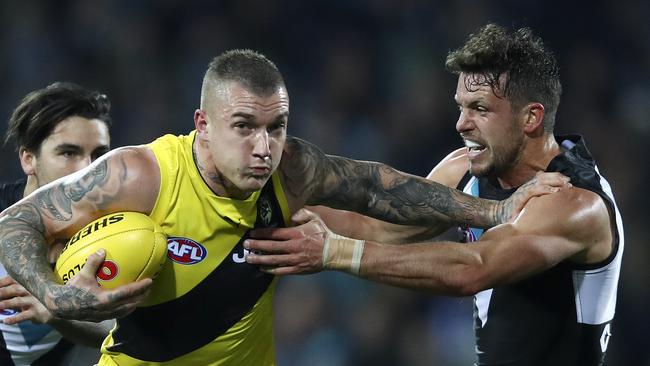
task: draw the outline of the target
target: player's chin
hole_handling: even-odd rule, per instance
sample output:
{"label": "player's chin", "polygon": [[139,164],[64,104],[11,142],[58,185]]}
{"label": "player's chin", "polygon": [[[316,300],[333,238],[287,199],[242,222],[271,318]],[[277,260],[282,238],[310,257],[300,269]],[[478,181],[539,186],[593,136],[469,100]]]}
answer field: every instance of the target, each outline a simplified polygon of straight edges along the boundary
{"label": "player's chin", "polygon": [[489,162],[485,162],[485,161],[480,162],[476,161],[477,162],[472,161],[470,164],[469,171],[472,176],[480,177],[487,176],[491,170]]}
{"label": "player's chin", "polygon": [[264,186],[268,181],[270,177],[270,173],[269,175],[253,175],[249,176],[244,180],[244,184],[246,188],[246,190],[255,191],[260,189],[264,187]]}

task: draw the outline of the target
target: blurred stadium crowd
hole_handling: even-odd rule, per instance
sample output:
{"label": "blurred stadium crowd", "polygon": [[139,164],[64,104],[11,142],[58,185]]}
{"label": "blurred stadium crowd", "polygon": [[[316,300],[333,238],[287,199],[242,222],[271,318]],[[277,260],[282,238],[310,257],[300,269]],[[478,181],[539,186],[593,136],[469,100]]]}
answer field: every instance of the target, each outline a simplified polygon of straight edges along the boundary
{"label": "blurred stadium crowd", "polygon": [[[443,69],[447,51],[460,45],[470,32],[489,21],[516,26],[529,26],[547,42],[560,60],[564,90],[555,131],[562,133],[582,132],[603,173],[612,183],[626,226],[627,243],[619,289],[618,307],[608,358],[608,365],[650,365],[650,353],[646,333],[650,318],[650,247],[647,242],[650,201],[644,187],[650,176],[649,156],[642,143],[650,137],[650,1],[473,0],[428,1],[424,0],[302,1],[297,0],[179,1],[78,0],[38,1],[0,2],[0,110],[5,121],[24,94],[58,80],[69,80],[107,93],[113,102],[114,146],[145,143],[164,133],[184,134],[193,128],[192,115],[198,104],[202,75],[212,57],[229,48],[253,48],[275,61],[285,77],[291,98],[290,133],[316,143],[329,153],[386,162],[404,171],[424,176],[448,152],[461,145],[454,128],[458,112],[453,97],[456,79]],[[472,298],[457,299],[441,298],[370,283],[335,273],[282,279],[276,302],[276,331],[280,366],[309,365],[468,365],[473,361]],[[13,180],[22,174],[11,146],[3,148],[2,180]]]}

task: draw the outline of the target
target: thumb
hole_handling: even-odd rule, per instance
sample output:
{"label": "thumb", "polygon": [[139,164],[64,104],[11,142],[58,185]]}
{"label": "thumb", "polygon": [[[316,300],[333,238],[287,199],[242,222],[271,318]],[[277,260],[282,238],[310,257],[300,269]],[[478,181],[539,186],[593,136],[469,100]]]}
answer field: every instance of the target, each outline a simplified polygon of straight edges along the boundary
{"label": "thumb", "polygon": [[98,249],[96,252],[91,254],[87,259],[85,264],[79,273],[81,275],[86,278],[95,278],[102,265],[104,262],[106,255],[105,249]]}
{"label": "thumb", "polygon": [[296,225],[300,225],[308,222],[312,220],[317,220],[321,218],[316,214],[308,209],[303,208],[298,211],[292,216],[292,220]]}

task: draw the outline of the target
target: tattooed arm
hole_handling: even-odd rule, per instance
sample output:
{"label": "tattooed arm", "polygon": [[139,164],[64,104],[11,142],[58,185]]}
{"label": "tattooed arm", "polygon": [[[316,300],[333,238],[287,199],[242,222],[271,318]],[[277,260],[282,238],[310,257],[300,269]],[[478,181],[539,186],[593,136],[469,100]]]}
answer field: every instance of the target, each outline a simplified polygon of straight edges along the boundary
{"label": "tattooed arm", "polygon": [[[393,224],[366,216],[354,212],[331,208],[326,206],[307,206],[306,208],[320,217],[330,230],[340,235],[353,238],[392,244],[402,244],[426,241],[436,236],[438,229],[419,226],[412,226]],[[468,170],[469,164],[467,157],[467,149],[463,147],[452,152],[436,165],[428,175],[426,179],[442,184],[448,187],[457,187],[459,183]]]}
{"label": "tattooed arm", "polygon": [[[288,137],[280,168],[284,184],[292,211],[296,211],[303,205],[321,205],[358,212],[382,220],[399,224],[425,226],[438,232],[455,223],[477,227],[491,227],[508,221],[523,205],[530,197],[548,192],[549,186],[537,186],[523,193],[521,189],[509,199],[504,201],[495,201],[479,199],[427,179],[400,172],[384,164],[375,162],[359,161],[325,154],[315,146],[299,138]],[[533,186],[534,182],[527,183],[527,189]]]}
{"label": "tattooed arm", "polygon": [[153,153],[147,147],[129,147],[115,150],[105,155],[83,170],[55,181],[39,189],[0,214],[0,259],[11,276],[24,286],[46,306],[54,316],[61,318],[73,318],[81,320],[101,320],[123,316],[132,311],[145,294],[152,281],[147,279],[111,290],[105,290],[97,286],[94,273],[103,259],[104,253],[98,253],[91,256],[83,270],[64,286],[57,283],[47,258],[47,246],[55,240],[69,237],[88,222],[109,213],[119,211],[134,211],[149,213],[154,205],[160,185],[160,173]]}

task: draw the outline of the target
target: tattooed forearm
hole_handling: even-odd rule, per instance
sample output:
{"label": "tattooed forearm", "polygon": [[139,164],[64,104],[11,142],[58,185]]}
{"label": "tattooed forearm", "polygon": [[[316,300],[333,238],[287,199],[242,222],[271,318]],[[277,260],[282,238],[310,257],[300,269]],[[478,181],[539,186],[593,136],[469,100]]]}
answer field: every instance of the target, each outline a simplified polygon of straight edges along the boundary
{"label": "tattooed forearm", "polygon": [[402,173],[382,163],[358,161],[345,158],[326,155],[314,146],[302,140],[294,139],[289,146],[291,164],[286,164],[283,173],[287,188],[293,195],[306,195],[308,205],[325,205],[336,208],[354,211],[383,220],[400,224],[425,226],[442,228],[452,224],[469,224],[480,227],[487,227],[499,224],[498,214],[501,206],[498,202],[479,199],[426,179]]}
{"label": "tattooed forearm", "polygon": [[102,309],[98,307],[99,301],[97,297],[89,291],[78,287],[58,285],[51,269],[47,254],[47,245],[44,235],[45,228],[37,206],[28,202],[15,205],[5,211],[0,219],[0,259],[11,277],[19,282],[45,305],[57,318],[88,320],[101,320],[114,317],[115,309]]}
{"label": "tattooed forearm", "polygon": [[456,224],[469,224],[482,227],[496,225],[498,204],[494,201],[486,201],[464,194],[459,191],[425,179],[401,173],[381,163],[361,162],[335,157],[331,163],[338,167],[331,171],[338,176],[334,180],[342,183],[332,186],[322,199],[340,208],[356,210],[364,214],[383,220],[401,224],[435,227]]}
{"label": "tattooed forearm", "polygon": [[[123,155],[119,155],[99,160],[88,168],[74,175],[64,178],[38,190],[24,200],[5,210],[0,217],[0,258],[10,275],[23,285],[58,317],[72,316],[73,309],[87,309],[98,300],[90,293],[78,288],[59,285],[52,270],[48,254],[50,241],[59,239],[80,224],[79,217],[92,217],[92,214],[84,213],[76,217],[75,207],[91,212],[101,212],[115,200],[127,176],[127,171]],[[111,176],[111,166],[114,170]]]}
{"label": "tattooed forearm", "polygon": [[42,300],[46,292],[46,280],[53,280],[53,275],[47,257],[47,247],[43,233],[45,228],[37,207],[31,204],[27,203],[14,206],[5,211],[0,221],[0,259],[11,276],[23,285],[38,298]]}

